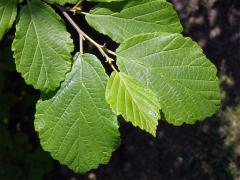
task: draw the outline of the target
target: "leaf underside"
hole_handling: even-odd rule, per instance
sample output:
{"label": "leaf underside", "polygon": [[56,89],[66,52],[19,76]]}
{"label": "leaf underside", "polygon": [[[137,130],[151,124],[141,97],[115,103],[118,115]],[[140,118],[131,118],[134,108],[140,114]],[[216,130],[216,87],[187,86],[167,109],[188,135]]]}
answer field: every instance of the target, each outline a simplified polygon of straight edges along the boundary
{"label": "leaf underside", "polygon": [[119,72],[113,72],[108,82],[106,90],[106,98],[112,109],[117,115],[122,115],[126,121],[130,121],[134,126],[137,126],[155,136],[156,134],[156,130],[158,122],[158,119],[160,119],[160,106],[158,100],[157,95],[149,89],[147,89],[138,82],[131,77],[123,73]]}
{"label": "leaf underside", "polygon": [[86,19],[89,24],[95,29],[101,33],[107,35],[117,42],[120,43],[126,39],[130,38],[135,35],[153,32],[169,32],[178,33],[182,32],[182,27],[179,20],[177,15],[171,4],[163,0],[139,0],[135,1],[128,1],[117,3],[101,3],[91,10],[90,14],[86,15]]}
{"label": "leaf underside", "polygon": [[216,75],[216,68],[204,55],[200,47],[189,38],[185,38],[179,34],[157,33],[149,33],[151,34],[140,35],[132,38],[124,42],[117,50],[117,63],[120,70],[130,75],[139,80],[144,86],[154,90],[158,95],[161,108],[167,121],[175,125],[181,125],[184,123],[192,124],[209,116],[216,112],[220,104],[220,97],[219,82]]}
{"label": "leaf underside", "polygon": [[71,53],[73,50],[73,43],[70,37],[70,35],[66,30],[65,26],[60,17],[55,13],[51,7],[44,3],[39,1],[31,1],[21,11],[19,23],[17,24],[16,35],[13,44],[14,55],[17,69],[17,71],[21,73],[27,84],[31,84],[35,88],[45,92],[51,91],[56,89],[64,79],[66,73],[70,70],[71,66]]}
{"label": "leaf underside", "polygon": [[4,34],[11,28],[14,21],[16,17],[17,13],[17,0],[1,0],[0,3],[0,40],[1,40]]}
{"label": "leaf underside", "polygon": [[99,164],[104,164],[108,163],[112,152],[117,148],[119,141],[119,135],[116,115],[114,115],[105,100],[105,90],[107,81],[107,77],[101,64],[95,56],[89,54],[85,54],[81,57],[78,57],[74,63],[73,68],[70,73],[68,73],[65,80],[55,95],[49,98],[40,100],[37,104],[35,119],[35,128],[39,133],[40,139],[44,150],[49,151],[54,158],[60,161],[61,164],[68,165],[73,171],[83,173],[98,167]]}

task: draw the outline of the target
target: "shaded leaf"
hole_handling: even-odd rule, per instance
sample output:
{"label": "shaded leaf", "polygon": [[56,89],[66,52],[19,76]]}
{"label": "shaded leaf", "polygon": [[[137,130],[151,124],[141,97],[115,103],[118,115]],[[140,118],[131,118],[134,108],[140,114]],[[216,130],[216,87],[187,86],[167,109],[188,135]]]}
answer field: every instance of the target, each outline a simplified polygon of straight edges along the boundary
{"label": "shaded leaf", "polygon": [[11,28],[14,21],[16,17],[17,13],[17,0],[1,0],[0,3],[0,40],[1,40],[4,34]]}

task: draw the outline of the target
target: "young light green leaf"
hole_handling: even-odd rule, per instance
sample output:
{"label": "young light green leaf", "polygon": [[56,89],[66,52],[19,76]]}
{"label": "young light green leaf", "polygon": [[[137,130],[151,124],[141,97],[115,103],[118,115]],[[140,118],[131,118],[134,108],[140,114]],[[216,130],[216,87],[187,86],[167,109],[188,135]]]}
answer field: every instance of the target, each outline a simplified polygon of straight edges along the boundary
{"label": "young light green leaf", "polygon": [[1,40],[4,34],[11,28],[14,21],[16,17],[17,11],[17,0],[1,0],[0,3],[0,40]]}
{"label": "young light green leaf", "polygon": [[181,34],[151,33],[150,34],[140,35],[126,41],[117,49],[118,65],[121,71],[125,72],[141,82],[146,86],[154,90],[157,94],[159,98],[161,107],[167,121],[175,125],[180,125],[184,123],[193,124],[197,120],[201,120],[213,114],[219,108],[220,100],[219,82],[216,76],[216,68],[204,55],[200,47],[189,38],[184,38]]}
{"label": "young light green leaf", "polygon": [[106,34],[114,40],[119,43],[135,35],[153,32],[175,32],[177,33],[182,31],[182,27],[176,13],[171,4],[163,0],[139,0],[135,1],[128,1],[117,3],[111,3],[109,4],[105,3],[101,3],[92,10],[91,9],[90,14],[86,15],[86,19],[91,26],[101,33]]}
{"label": "young light green leaf", "polygon": [[48,99],[42,99],[37,103],[35,119],[35,129],[39,132],[40,140],[44,150],[49,151],[54,158],[58,160],[63,164],[68,166],[76,172],[80,172],[82,173],[98,167],[99,164],[106,164],[110,159],[112,151],[114,151],[118,145],[119,139],[118,125],[116,116],[112,112],[105,100],[105,90],[107,81],[107,77],[101,64],[94,55],[86,54],[77,58],[70,73],[68,73],[65,80],[56,94]]}
{"label": "young light green leaf", "polygon": [[25,6],[21,12],[20,20],[17,25],[16,36],[13,43],[13,48],[17,71],[21,73],[27,83],[33,85],[37,89],[47,92],[51,90],[55,90],[65,78],[65,74],[70,70],[71,66],[71,53],[73,50],[73,43],[68,32],[67,32],[65,27],[59,16],[55,13],[51,7],[44,3],[39,1],[32,1]]}
{"label": "young light green leaf", "polygon": [[157,95],[149,89],[146,88],[134,79],[124,73],[118,72],[113,72],[108,82],[106,90],[106,99],[115,113],[124,117],[126,121],[130,121],[135,126],[137,126],[146,131],[150,133],[154,136],[156,135],[156,130],[158,122],[160,118],[160,106],[158,100]]}

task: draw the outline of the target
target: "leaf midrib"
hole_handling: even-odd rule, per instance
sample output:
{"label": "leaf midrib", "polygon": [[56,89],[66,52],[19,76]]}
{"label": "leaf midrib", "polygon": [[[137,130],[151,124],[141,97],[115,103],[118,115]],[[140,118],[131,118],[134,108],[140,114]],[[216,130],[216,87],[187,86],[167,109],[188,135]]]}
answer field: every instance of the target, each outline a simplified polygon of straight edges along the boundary
{"label": "leaf midrib", "polygon": [[[131,96],[132,102],[136,105],[139,110],[141,110],[140,112],[145,112],[143,111],[142,111],[143,106],[141,107],[140,108],[137,102],[136,104],[135,98],[132,97],[135,97],[130,94],[132,94],[131,91],[134,91],[135,93],[140,95],[141,96],[142,96],[152,103],[152,105],[156,105],[155,104],[152,100],[145,96],[146,95],[142,93],[138,91],[137,91],[133,88],[132,88],[129,86],[127,84],[124,79],[124,78],[125,77],[121,78],[121,75],[118,76],[122,79],[122,83],[123,82],[127,93]],[[156,122],[152,119],[150,119],[154,121],[152,122]],[[145,115],[143,116],[147,117]],[[144,114],[146,113],[142,113]],[[146,119],[148,118],[144,118]]]}
{"label": "leaf midrib", "polygon": [[[175,22],[170,24],[159,24],[155,22],[144,21],[133,19],[135,18],[127,18],[108,15],[92,14],[87,15],[90,16],[94,16],[92,17],[97,16],[109,16],[109,18],[115,19],[119,19],[123,21],[128,21],[132,22],[130,21],[135,21],[139,23],[143,23],[148,25],[160,27],[164,27],[168,26],[167,27],[173,24],[175,24]],[[179,29],[181,28],[176,27]]]}

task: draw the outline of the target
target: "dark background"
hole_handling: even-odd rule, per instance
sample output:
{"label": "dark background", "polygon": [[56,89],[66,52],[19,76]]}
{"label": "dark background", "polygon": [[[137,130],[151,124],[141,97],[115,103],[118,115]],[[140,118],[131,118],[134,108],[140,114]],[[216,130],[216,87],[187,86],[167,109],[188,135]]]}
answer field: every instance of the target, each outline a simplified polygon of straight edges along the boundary
{"label": "dark background", "polygon": [[[20,75],[16,72],[11,50],[10,44],[14,36],[14,28],[10,31],[0,43],[0,180],[25,179],[68,180],[96,179],[103,180],[174,180],[183,179],[206,180],[210,179],[223,180],[240,179],[240,54],[240,0],[172,0],[184,27],[184,34],[191,37],[199,43],[208,57],[217,67],[219,71],[218,75],[221,82],[222,96],[222,108],[215,116],[195,125],[186,125],[179,127],[175,127],[160,120],[156,138],[134,127],[120,119],[122,144],[114,154],[109,164],[83,175],[75,174],[66,167],[53,160],[50,155],[42,150],[39,144],[39,140],[33,126],[35,108],[34,107],[41,93],[26,85]],[[98,34],[87,25],[81,15],[75,15],[74,19],[78,22],[81,28],[100,43],[107,42],[108,48],[114,50],[117,46],[106,37]],[[77,42],[78,37],[74,30],[69,25],[68,29],[73,35],[73,39]],[[85,44],[86,51],[97,51],[92,46]],[[93,4],[85,3],[87,11]]]}

